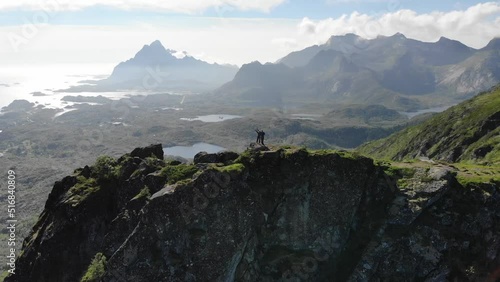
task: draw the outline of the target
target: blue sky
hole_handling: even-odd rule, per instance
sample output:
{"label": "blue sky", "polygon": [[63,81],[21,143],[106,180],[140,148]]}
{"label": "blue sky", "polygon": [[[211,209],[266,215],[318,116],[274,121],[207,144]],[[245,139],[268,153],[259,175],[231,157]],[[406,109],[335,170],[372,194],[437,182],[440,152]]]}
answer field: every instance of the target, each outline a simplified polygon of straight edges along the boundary
{"label": "blue sky", "polygon": [[[338,17],[344,14],[350,14],[355,11],[366,14],[380,14],[402,9],[408,9],[420,13],[427,13],[437,11],[445,12],[469,7],[485,1],[467,0],[463,1],[445,0],[422,0],[418,1],[410,0],[323,0],[319,1],[309,0],[287,0],[268,11],[264,11],[256,9],[248,10],[242,10],[229,5],[213,6],[197,11],[192,14],[166,10],[141,9],[125,10],[115,5],[95,5],[75,11],[65,11],[61,13],[53,20],[52,24],[69,24],[84,25],[107,24],[114,25],[128,23],[132,21],[144,21],[157,17],[216,17],[239,18],[279,18],[300,19],[306,17],[313,19],[321,19],[331,17]],[[27,19],[31,18],[36,8],[19,5],[15,7],[1,9],[0,3],[0,25],[15,25],[24,24]]]}
{"label": "blue sky", "polygon": [[388,36],[400,31],[408,37],[424,41],[436,41],[442,36],[457,40],[475,48],[481,48],[493,38],[500,36],[500,1],[404,0],[226,0],[117,0],[111,1],[89,0],[18,0],[0,2],[0,60],[5,64],[46,64],[51,62],[64,63],[102,63],[113,64],[131,57],[144,45],[158,39],[168,48],[187,52],[193,56],[210,62],[229,63],[240,65],[255,60],[263,62],[273,62],[292,51],[298,50],[314,44],[323,44],[330,36],[354,33],[366,38],[374,38],[381,35]]}

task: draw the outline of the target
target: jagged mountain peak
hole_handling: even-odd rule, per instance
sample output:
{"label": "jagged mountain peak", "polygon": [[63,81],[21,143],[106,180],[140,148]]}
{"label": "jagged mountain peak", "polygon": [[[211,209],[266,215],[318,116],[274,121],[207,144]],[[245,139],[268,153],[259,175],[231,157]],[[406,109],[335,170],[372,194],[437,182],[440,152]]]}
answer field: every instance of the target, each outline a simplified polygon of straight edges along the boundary
{"label": "jagged mountain peak", "polygon": [[435,43],[444,48],[465,49],[472,49],[459,41],[447,38],[448,37],[441,36],[437,42]]}
{"label": "jagged mountain peak", "polygon": [[144,45],[140,51],[138,51],[132,60],[136,61],[138,63],[149,64],[155,61],[159,61],[161,62],[176,59],[175,57],[170,54],[172,50],[168,50],[163,46],[159,40],[157,40],[148,45]]}
{"label": "jagged mountain peak", "polygon": [[156,88],[190,90],[210,90],[232,79],[237,71],[235,67],[209,63],[195,58],[191,56],[185,51],[178,51],[171,49],[167,49],[159,40],[155,40],[150,44],[146,44],[136,53],[134,57],[117,65],[114,69],[112,75],[102,84],[107,88],[113,88],[118,87],[121,89],[130,88],[145,87],[143,82],[149,80],[151,69],[160,69],[164,73],[168,73],[168,78],[164,77],[152,85]]}
{"label": "jagged mountain peak", "polygon": [[263,64],[259,61],[253,61],[253,62],[241,65],[240,72],[253,71],[259,71],[263,69],[271,70],[269,69],[277,70],[281,70],[288,69],[290,68],[286,65],[281,63],[275,63],[277,64],[267,62]]}
{"label": "jagged mountain peak", "polygon": [[151,44],[147,44],[143,46],[143,47],[140,51],[136,53],[134,59],[139,60],[145,60],[148,64],[152,62],[156,62],[165,63],[172,62],[178,60],[197,60],[191,56],[190,57],[186,51],[179,51],[165,48],[163,44],[158,40],[154,40]]}
{"label": "jagged mountain peak", "polygon": [[337,40],[350,41],[362,38],[360,36],[353,33],[348,33],[344,35],[332,35],[329,39],[328,41]]}
{"label": "jagged mountain peak", "polygon": [[500,37],[496,37],[492,39],[483,49],[488,50],[500,50]]}
{"label": "jagged mountain peak", "polygon": [[163,47],[162,42],[161,44],[160,40],[156,40],[152,42],[149,46],[153,47],[155,46],[159,46]]}
{"label": "jagged mountain peak", "polygon": [[164,52],[173,51],[173,50],[166,49],[163,45],[159,40],[155,40],[150,44],[145,44],[141,50],[138,53],[145,51],[151,52],[154,51]]}
{"label": "jagged mountain peak", "polygon": [[[458,100],[462,100],[479,91],[484,90],[499,82],[500,75],[494,63],[497,61],[494,52],[483,54],[455,40],[443,37],[435,42],[425,42],[409,38],[401,33],[396,33],[390,36],[380,36],[374,39],[366,39],[354,34],[338,35],[332,36],[324,44],[311,46],[299,51],[292,52],[278,61],[295,71],[289,73],[293,78],[286,79],[282,85],[277,85],[273,79],[269,78],[270,86],[260,83],[258,87],[261,94],[253,94],[254,97],[263,97],[269,93],[273,93],[282,100],[298,98],[302,99],[307,96],[347,103],[359,103],[371,97],[370,103],[383,104],[388,107],[408,110],[418,108],[430,107],[435,102],[454,103]],[[300,83],[291,92],[288,81],[299,79]],[[243,93],[250,85],[246,85],[238,90],[231,88],[234,93]],[[424,101],[420,95],[430,95],[434,101]],[[487,48],[496,48],[499,41],[493,40]],[[261,76],[261,71],[256,68],[249,75]],[[246,78],[245,81],[257,81],[253,78]],[[346,56],[342,60],[339,55]],[[350,72],[356,71],[355,75]]]}
{"label": "jagged mountain peak", "polygon": [[347,52],[346,47],[348,46],[352,46],[356,45],[360,43],[360,41],[365,41],[367,40],[353,33],[349,33],[341,36],[335,35],[330,37],[326,43],[322,46],[325,47],[337,49],[345,49],[342,51]]}
{"label": "jagged mountain peak", "polygon": [[391,36],[392,38],[407,39],[407,37],[403,34],[399,32],[398,32]]}
{"label": "jagged mountain peak", "polygon": [[244,66],[261,66],[262,64],[260,61],[256,60],[254,61],[253,61],[247,64],[242,65]]}
{"label": "jagged mountain peak", "polygon": [[389,36],[383,35],[379,35],[375,38],[368,41],[370,41],[374,43],[384,43],[382,44],[391,43],[389,44],[406,42],[411,41],[403,34],[398,32],[394,34]]}
{"label": "jagged mountain peak", "polygon": [[446,37],[442,36],[441,36],[437,42],[446,42],[455,41],[453,40],[452,40]]}

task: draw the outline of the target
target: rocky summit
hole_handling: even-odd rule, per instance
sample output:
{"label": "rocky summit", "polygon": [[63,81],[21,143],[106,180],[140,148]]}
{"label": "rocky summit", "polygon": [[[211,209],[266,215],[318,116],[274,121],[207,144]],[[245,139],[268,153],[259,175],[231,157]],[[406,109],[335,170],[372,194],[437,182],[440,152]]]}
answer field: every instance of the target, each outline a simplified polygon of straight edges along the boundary
{"label": "rocky summit", "polygon": [[193,165],[163,159],[161,144],[137,149],[119,158],[101,157],[92,165],[79,169],[55,184],[43,211],[31,233],[24,241],[22,253],[16,262],[16,274],[8,277],[6,281],[322,281],[496,281],[500,263],[500,193],[497,184],[471,184],[464,187],[456,180],[454,167],[434,164],[427,168],[409,167],[396,168],[353,153],[342,151],[309,151],[303,148],[277,147],[269,146],[268,150],[250,149],[242,153],[199,154]]}

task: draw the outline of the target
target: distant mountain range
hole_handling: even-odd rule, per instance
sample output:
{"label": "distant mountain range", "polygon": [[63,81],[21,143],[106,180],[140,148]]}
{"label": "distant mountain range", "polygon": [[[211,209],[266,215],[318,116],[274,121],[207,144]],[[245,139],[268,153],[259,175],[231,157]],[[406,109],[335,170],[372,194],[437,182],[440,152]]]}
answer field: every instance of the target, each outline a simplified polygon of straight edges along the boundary
{"label": "distant mountain range", "polygon": [[198,92],[210,91],[222,102],[251,106],[292,106],[314,103],[326,106],[345,104],[383,105],[392,109],[408,111],[456,104],[500,82],[500,38],[495,38],[483,49],[473,49],[459,42],[442,37],[437,42],[431,43],[410,39],[398,33],[389,37],[382,36],[368,40],[353,34],[331,37],[324,45],[316,45],[291,53],[274,63],[261,64],[257,61],[243,65],[239,70],[236,66],[212,64],[193,58],[185,53],[167,49],[158,40],[145,46],[132,58],[117,65],[110,76],[104,80],[90,81],[86,84],[61,90],[65,92],[129,90],[164,90]]}
{"label": "distant mountain range", "polygon": [[149,45],[145,45],[134,57],[124,62],[119,63],[114,69],[112,73],[107,79],[96,81],[87,81],[94,85],[85,85],[73,87],[66,91],[74,92],[87,91],[112,91],[124,89],[151,90],[203,91],[211,90],[233,79],[234,76],[238,70],[238,66],[211,64],[194,58],[183,52],[167,49],[157,40]]}
{"label": "distant mountain range", "polygon": [[243,65],[232,81],[213,92],[223,98],[250,105],[273,106],[291,103],[311,103],[380,104],[394,109],[409,110],[455,104],[468,98],[480,91],[487,89],[500,82],[500,38],[493,39],[487,46],[479,50],[471,48],[459,42],[442,37],[438,42],[430,43],[409,39],[399,33],[389,37],[380,36],[371,40],[364,39],[356,35],[332,36],[325,44],[312,46],[300,51],[293,52],[274,63],[262,65],[258,62]]}

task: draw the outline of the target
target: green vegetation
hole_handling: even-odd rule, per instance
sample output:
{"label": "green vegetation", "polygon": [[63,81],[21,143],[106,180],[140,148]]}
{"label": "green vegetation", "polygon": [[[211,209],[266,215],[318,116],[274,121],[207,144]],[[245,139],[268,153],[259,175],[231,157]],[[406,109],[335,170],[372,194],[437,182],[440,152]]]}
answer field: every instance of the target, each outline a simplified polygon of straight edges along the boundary
{"label": "green vegetation", "polygon": [[226,166],[220,167],[216,167],[216,169],[222,172],[226,172],[231,173],[229,172],[234,172],[238,173],[238,174],[243,172],[246,166],[240,163],[236,163]]}
{"label": "green vegetation", "polygon": [[494,166],[488,166],[469,164],[460,163],[453,165],[458,169],[457,180],[464,186],[475,183],[496,183],[500,184],[500,165]]}
{"label": "green vegetation", "polygon": [[323,149],[321,150],[306,150],[308,154],[313,155],[327,155],[337,153],[339,153],[335,150],[331,149]]}
{"label": "green vegetation", "polygon": [[244,150],[246,151],[242,152],[236,160],[234,160],[234,163],[245,163],[250,162],[250,163],[254,162],[255,158],[259,155],[259,152],[250,150]]}
{"label": "green vegetation", "polygon": [[98,157],[95,163],[92,167],[92,176],[99,180],[108,181],[116,177],[120,171],[120,167],[116,167],[117,163],[115,159],[109,156],[103,155]]}
{"label": "green vegetation", "polygon": [[359,147],[359,151],[376,158],[399,160],[412,159],[419,155],[424,154],[430,158],[446,160],[451,162],[462,161],[487,164],[500,164],[500,120],[500,86],[488,92],[482,93],[473,98],[434,116],[422,124],[407,128],[382,140],[373,141]]}
{"label": "green vegetation", "polygon": [[343,158],[348,159],[356,160],[360,158],[361,156],[358,152],[352,151],[341,150],[329,149],[323,149],[321,150],[307,150],[308,154],[312,156],[336,154]]}
{"label": "green vegetation", "polygon": [[119,177],[123,172],[124,165],[123,167],[123,165],[131,161],[132,159],[132,157],[127,153],[118,159],[116,164],[113,169],[113,174],[115,177]]}
{"label": "green vegetation", "polygon": [[305,147],[294,147],[296,148],[289,149],[284,152],[285,157],[288,157],[299,152],[302,152],[306,154],[310,154],[310,151]]}
{"label": "green vegetation", "polygon": [[358,152],[352,151],[337,151],[337,154],[343,158],[345,158],[355,160],[359,159],[361,156]]}
{"label": "green vegetation", "polygon": [[4,280],[9,274],[9,273],[6,269],[4,272],[3,270],[0,274],[0,281],[4,281]]}
{"label": "green vegetation", "polygon": [[389,164],[388,166],[383,165],[384,171],[389,177],[390,177],[396,180],[397,182],[397,186],[400,188],[404,188],[408,187],[413,180],[412,179],[414,176],[416,172],[416,168],[412,167],[401,167],[393,164]]}
{"label": "green vegetation", "polygon": [[74,186],[69,189],[68,193],[71,197],[66,201],[74,207],[78,205],[90,195],[100,190],[101,186],[98,184],[96,179],[92,178],[86,178],[82,176],[77,176],[77,182]]}
{"label": "green vegetation", "polygon": [[151,193],[149,187],[145,186],[136,196],[132,198],[132,200],[136,200],[144,197],[150,197],[151,195]]}
{"label": "green vegetation", "polygon": [[[462,186],[467,186],[471,184],[492,183],[500,184],[500,165],[489,166],[474,164],[457,163],[451,164],[442,162],[440,165],[450,166],[456,169],[456,177]],[[400,163],[384,161],[377,161],[377,164],[383,167],[386,174],[397,181],[398,186],[402,188],[406,187],[413,182],[412,178],[415,178],[417,171],[429,171],[433,164],[425,162]],[[431,182],[433,178],[422,173],[419,173],[417,180],[422,183]]]}
{"label": "green vegetation", "polygon": [[173,184],[181,180],[188,179],[186,178],[191,178],[198,170],[196,166],[192,165],[184,164],[178,164],[180,165],[172,166],[165,166],[165,167],[161,169],[160,174],[163,176],[167,177],[167,183],[169,184]]}
{"label": "green vegetation", "polygon": [[416,168],[406,167],[390,166],[388,167],[387,167],[383,170],[387,173],[386,174],[392,177],[405,178],[409,178],[413,177],[416,171]]}
{"label": "green vegetation", "polygon": [[80,281],[83,282],[95,282],[100,281],[100,279],[105,273],[106,261],[106,257],[101,253],[97,253],[88,268],[87,271]]}
{"label": "green vegetation", "polygon": [[164,161],[159,159],[155,157],[146,157],[144,160],[147,166],[150,167],[154,167],[157,169],[161,169],[163,166],[164,168],[165,163]]}

